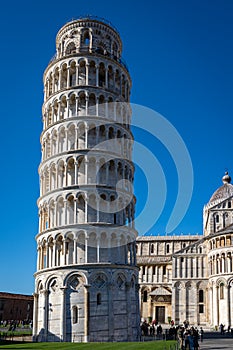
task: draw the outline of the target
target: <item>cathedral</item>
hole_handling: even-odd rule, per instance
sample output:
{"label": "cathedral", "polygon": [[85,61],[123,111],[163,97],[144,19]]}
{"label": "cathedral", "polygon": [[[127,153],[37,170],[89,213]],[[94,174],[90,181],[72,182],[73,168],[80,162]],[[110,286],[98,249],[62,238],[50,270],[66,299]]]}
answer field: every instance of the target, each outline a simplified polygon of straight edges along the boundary
{"label": "cathedral", "polygon": [[140,288],[140,298],[141,318],[149,320],[155,320],[160,323],[170,323],[172,319],[175,324],[181,324],[185,321],[192,325],[213,328],[222,324],[226,327],[233,327],[233,261],[232,257],[233,251],[233,187],[230,176],[227,172],[222,179],[223,185],[215,191],[203,210],[203,236],[147,236],[137,237],[137,262],[140,268],[139,278]]}

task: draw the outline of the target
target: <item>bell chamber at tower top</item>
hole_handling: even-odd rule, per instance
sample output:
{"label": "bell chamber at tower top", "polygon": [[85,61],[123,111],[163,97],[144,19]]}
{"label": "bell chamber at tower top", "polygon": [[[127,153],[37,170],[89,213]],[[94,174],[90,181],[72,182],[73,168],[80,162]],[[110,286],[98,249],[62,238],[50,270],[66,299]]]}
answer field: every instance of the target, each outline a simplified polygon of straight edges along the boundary
{"label": "bell chamber at tower top", "polygon": [[93,52],[106,55],[111,57],[115,59],[120,59],[122,50],[122,43],[118,32],[109,25],[94,19],[89,18],[88,22],[86,19],[74,21],[67,23],[58,33],[56,39],[57,59],[72,53],[85,52]]}
{"label": "bell chamber at tower top", "polygon": [[[83,114],[88,115],[93,114],[94,106],[98,107],[98,113],[101,115],[102,106],[109,107],[109,116],[113,115],[110,110],[116,108],[115,102],[126,103],[127,105],[130,99],[131,79],[126,65],[121,58],[122,44],[120,37],[117,31],[108,24],[94,19],[88,18],[70,22],[61,28],[56,37],[56,54],[47,67],[44,74],[44,98],[43,113],[44,129],[66,117],[78,116]],[[129,111],[129,106],[125,106]]]}

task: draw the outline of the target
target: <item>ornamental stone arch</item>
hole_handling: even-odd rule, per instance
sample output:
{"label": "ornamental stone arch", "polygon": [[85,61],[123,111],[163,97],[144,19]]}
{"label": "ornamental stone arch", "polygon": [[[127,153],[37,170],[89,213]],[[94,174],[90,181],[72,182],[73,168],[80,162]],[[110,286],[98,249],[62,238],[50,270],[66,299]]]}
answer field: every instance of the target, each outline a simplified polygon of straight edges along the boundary
{"label": "ornamental stone arch", "polygon": [[76,47],[75,43],[73,39],[66,41],[64,48],[65,54],[65,55],[69,55],[75,53],[76,51]]}
{"label": "ornamental stone arch", "polygon": [[90,283],[95,289],[100,290],[107,286],[110,280],[110,276],[105,272],[101,271],[103,270],[98,270],[96,271],[91,273],[89,277],[89,281]]}
{"label": "ornamental stone arch", "polygon": [[221,282],[222,283],[226,286],[227,284],[227,282],[225,278],[223,277],[221,277],[217,279],[215,283],[217,285],[215,286],[220,286]]}
{"label": "ornamental stone arch", "polygon": [[96,263],[98,259],[97,258],[97,243],[98,237],[96,232],[94,231],[90,231],[88,235],[88,254],[87,259],[88,263]]}
{"label": "ornamental stone arch", "polygon": [[35,286],[36,293],[40,294],[38,293],[42,291],[45,289],[44,282],[42,279],[38,279],[37,281],[36,279],[36,288]]}
{"label": "ornamental stone arch", "polygon": [[63,284],[61,276],[60,276],[57,274],[54,273],[48,277],[45,281],[45,289],[46,289],[51,292],[55,292],[59,291]]}
{"label": "ornamental stone arch", "polygon": [[127,277],[124,272],[118,272],[118,271],[114,273],[112,279],[114,283],[115,288],[119,290],[120,291],[124,291],[126,287]]}
{"label": "ornamental stone arch", "polygon": [[63,286],[77,291],[80,287],[88,284],[88,279],[85,273],[79,270],[80,271],[71,272],[68,274],[66,276],[63,282]]}

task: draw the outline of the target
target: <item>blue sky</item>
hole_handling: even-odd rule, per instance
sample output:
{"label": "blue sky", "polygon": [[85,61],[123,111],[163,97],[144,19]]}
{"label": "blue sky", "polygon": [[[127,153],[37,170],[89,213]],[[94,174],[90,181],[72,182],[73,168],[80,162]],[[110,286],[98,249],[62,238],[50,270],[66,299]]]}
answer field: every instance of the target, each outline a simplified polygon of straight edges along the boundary
{"label": "blue sky", "polygon": [[[181,1],[165,0],[136,2],[128,0],[113,2],[105,1],[67,2],[42,0],[34,2],[20,1],[6,2],[0,13],[1,47],[1,137],[0,142],[2,198],[0,205],[1,221],[1,244],[0,291],[4,291],[29,294],[33,293],[34,285],[33,273],[36,267],[36,246],[34,238],[38,229],[38,219],[36,201],[39,194],[38,167],[40,160],[41,109],[43,98],[42,74],[50,59],[55,54],[55,36],[60,27],[72,19],[84,14],[90,14],[105,18],[112,22],[120,32],[123,42],[123,56],[129,67],[133,83],[131,102],[148,107],[158,112],[171,122],[180,134],[190,153],[194,174],[194,186],[192,199],[187,213],[178,227],[173,231],[177,234],[202,233],[202,210],[212,194],[221,184],[221,178],[227,168],[233,175],[232,147],[233,81],[233,2],[229,0],[209,1],[197,0]],[[150,230],[150,234],[163,234],[175,203],[178,186],[177,172],[172,157],[161,142],[139,130],[135,130],[135,139],[151,151],[160,163],[166,178],[167,186],[167,196],[164,209],[159,219]],[[137,169],[135,176],[135,191],[137,198],[137,213],[141,212],[146,202],[147,194],[147,180],[143,170]],[[137,227],[139,234],[144,233],[146,220],[154,216],[159,194]],[[159,192],[159,179],[155,171],[152,186]]]}

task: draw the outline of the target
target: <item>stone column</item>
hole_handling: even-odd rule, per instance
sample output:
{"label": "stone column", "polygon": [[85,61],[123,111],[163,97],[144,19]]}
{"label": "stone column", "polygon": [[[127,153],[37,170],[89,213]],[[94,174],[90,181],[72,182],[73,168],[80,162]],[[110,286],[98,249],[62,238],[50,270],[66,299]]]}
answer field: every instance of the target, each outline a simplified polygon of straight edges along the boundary
{"label": "stone column", "polygon": [[79,64],[77,64],[76,67],[76,86],[80,85],[79,84]]}
{"label": "stone column", "polygon": [[44,337],[42,341],[47,341],[48,325],[48,290],[43,290],[44,300],[44,305],[43,310],[44,312],[42,322],[42,327],[44,331]]}
{"label": "stone column", "polygon": [[140,286],[139,284],[135,284],[135,289],[136,305],[136,312],[137,318],[136,323],[138,331],[137,339],[139,342],[140,336],[140,299],[141,295],[140,290]]}
{"label": "stone column", "polygon": [[84,309],[85,313],[84,318],[84,342],[88,342],[89,340],[89,326],[90,308],[90,302],[89,289],[90,285],[84,285]]}
{"label": "stone column", "polygon": [[97,263],[99,263],[100,255],[100,239],[98,236],[97,241],[97,248],[96,246],[97,252]]}
{"label": "stone column", "polygon": [[219,288],[217,285],[214,289],[215,294],[214,297],[215,301],[213,306],[214,308],[214,319],[215,325],[213,326],[217,325],[218,327],[219,323]]}
{"label": "stone column", "polygon": [[105,88],[108,89],[108,68],[106,68],[105,71]]}
{"label": "stone column", "polygon": [[68,288],[64,287],[61,287],[61,309],[60,326],[60,337],[61,341],[65,342],[66,340],[66,289]]}
{"label": "stone column", "polygon": [[[192,289],[193,289],[194,293],[193,296],[194,312],[194,325],[197,325],[198,323],[198,317],[199,313],[198,306],[198,296],[197,285],[195,284]],[[189,303],[190,305],[190,300],[189,299]],[[188,307],[192,308],[190,306]]]}
{"label": "stone column", "polygon": [[226,302],[226,306],[227,322],[227,327],[230,326],[231,326],[231,307],[230,292],[230,287],[231,289],[230,285],[227,285],[226,287],[227,291]]}
{"label": "stone column", "polygon": [[37,272],[40,268],[40,248],[41,247],[37,246]]}
{"label": "stone column", "polygon": [[34,307],[33,320],[33,332],[32,337],[33,335],[33,341],[36,341],[37,334],[38,328],[38,301],[39,295],[36,293],[33,294],[34,298],[34,304],[33,309]]}
{"label": "stone column", "polygon": [[86,67],[86,85],[90,84],[89,83],[89,65],[87,62]]}
{"label": "stone column", "polygon": [[96,85],[98,88],[99,84],[99,67],[97,64],[96,69]]}
{"label": "stone column", "polygon": [[88,237],[85,237],[85,263],[89,262],[88,261]]}
{"label": "stone column", "polygon": [[71,87],[70,86],[70,67],[68,64],[67,69],[67,88]]}
{"label": "stone column", "polygon": [[213,317],[213,289],[212,285],[209,289],[209,298],[208,309],[209,319],[209,323],[213,326],[214,326]]}
{"label": "stone column", "polygon": [[52,266],[55,267],[56,265],[56,242],[54,239],[53,250],[53,259]]}
{"label": "stone column", "polygon": [[73,257],[73,263],[76,264],[77,264],[77,242],[75,237],[73,241],[74,246]]}

